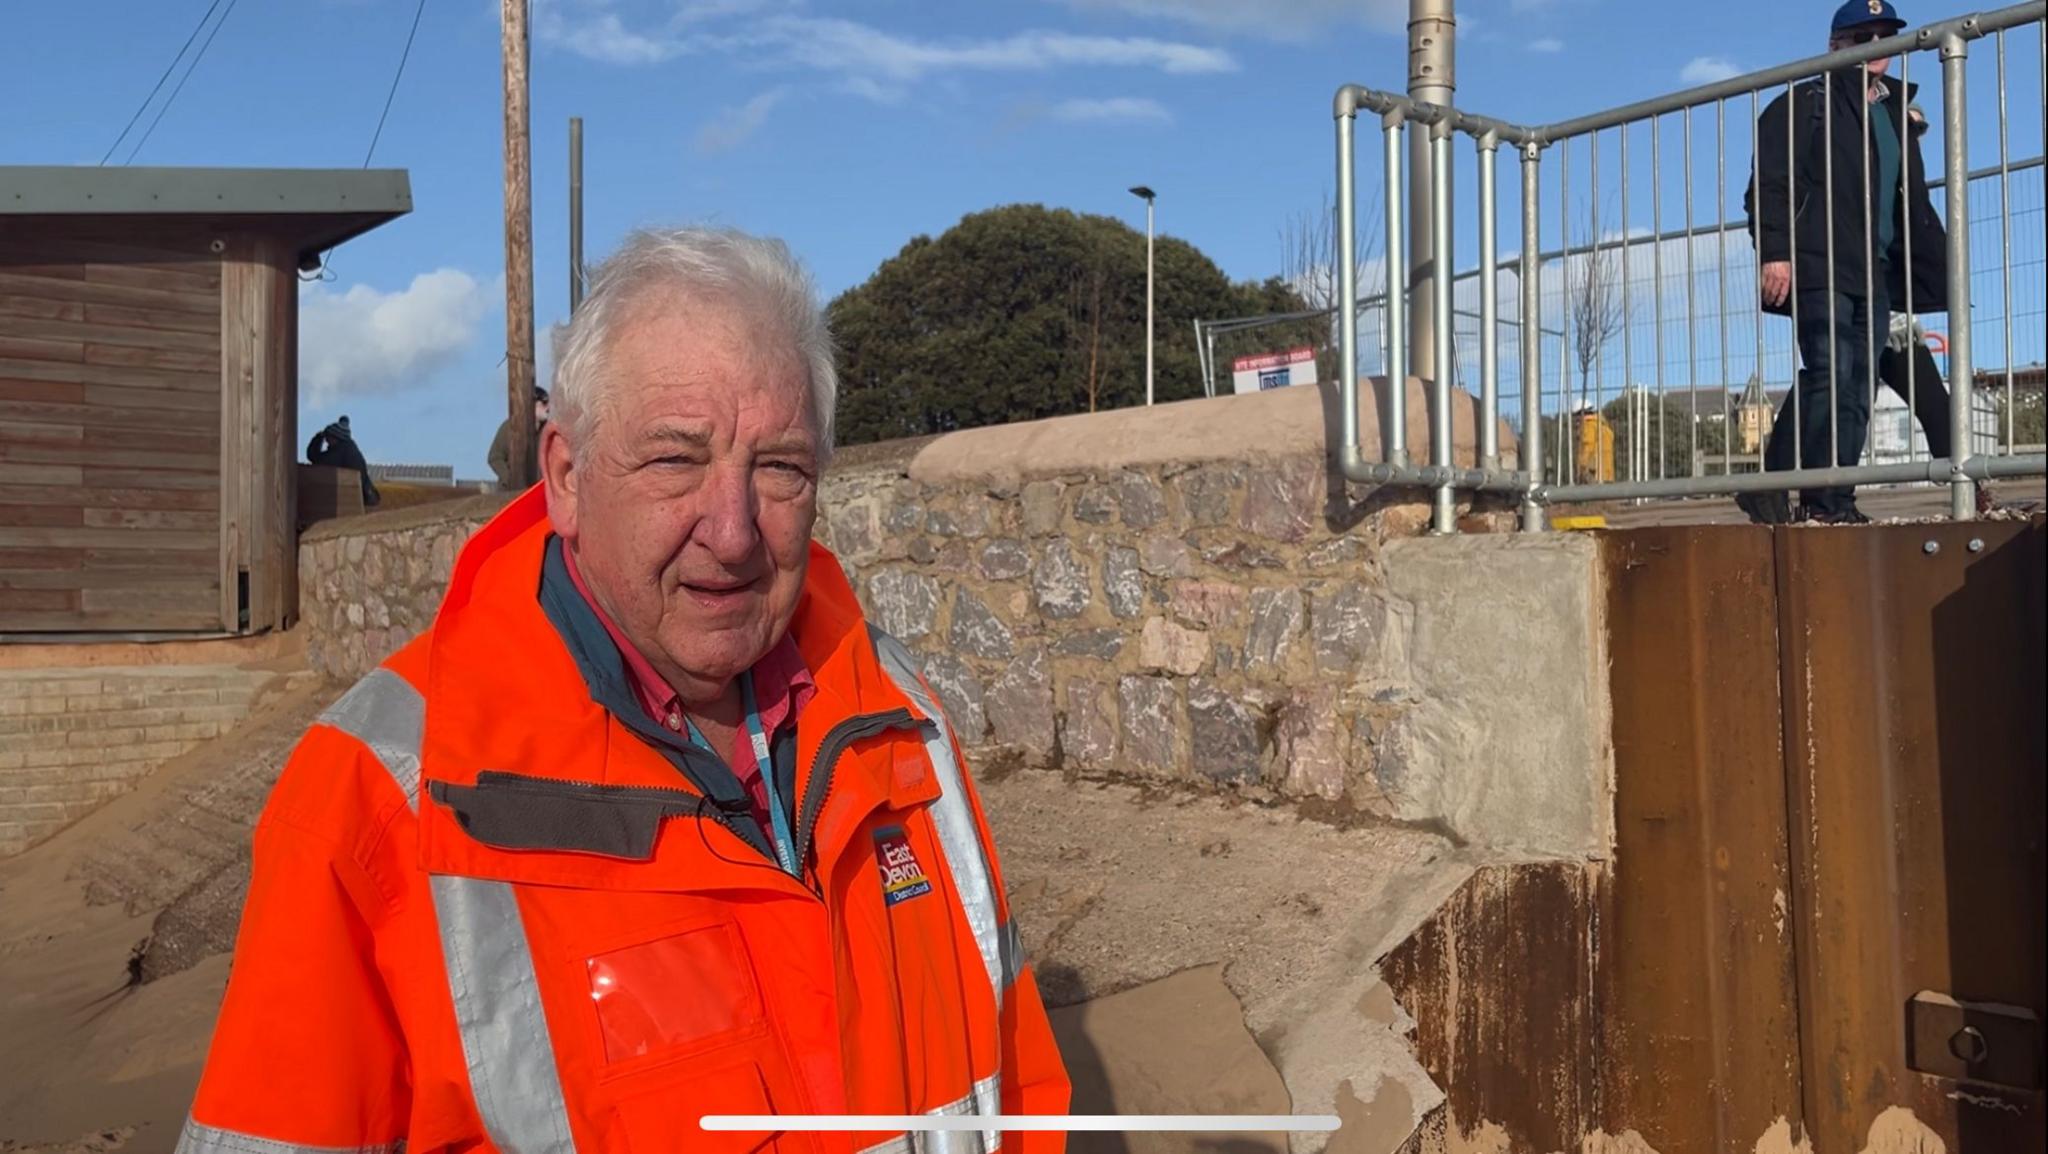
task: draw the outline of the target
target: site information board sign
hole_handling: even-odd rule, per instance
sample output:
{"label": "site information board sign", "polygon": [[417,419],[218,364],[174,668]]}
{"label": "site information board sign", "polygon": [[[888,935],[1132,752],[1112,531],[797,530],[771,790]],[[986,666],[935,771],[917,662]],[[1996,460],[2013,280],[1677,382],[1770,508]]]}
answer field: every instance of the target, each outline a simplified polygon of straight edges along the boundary
{"label": "site information board sign", "polygon": [[1317,367],[1313,347],[1303,346],[1282,352],[1240,357],[1233,359],[1233,380],[1235,393],[1243,394],[1292,385],[1317,384]]}

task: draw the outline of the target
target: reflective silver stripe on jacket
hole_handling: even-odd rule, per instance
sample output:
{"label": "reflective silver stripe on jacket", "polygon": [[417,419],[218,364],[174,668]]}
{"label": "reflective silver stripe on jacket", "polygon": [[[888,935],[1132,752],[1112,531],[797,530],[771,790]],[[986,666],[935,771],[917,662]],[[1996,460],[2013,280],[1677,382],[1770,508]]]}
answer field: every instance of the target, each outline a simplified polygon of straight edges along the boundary
{"label": "reflective silver stripe on jacket", "polygon": [[[573,1151],[564,1098],[538,990],[535,969],[512,887],[509,883],[437,874],[429,879],[446,968],[474,1099],[489,1137],[505,1154],[569,1154]],[[416,811],[420,786],[425,703],[420,693],[396,673],[382,667],[360,680],[318,720],[365,743]],[[242,1154],[271,1154],[271,1147],[250,1147]]]}
{"label": "reflective silver stripe on jacket", "polygon": [[[863,1149],[859,1154],[996,1154],[1001,1148],[1001,1133],[992,1131],[940,1131],[905,1134]],[[935,1116],[996,1115],[1001,1113],[999,1075],[991,1075],[974,1083],[970,1094],[926,1113]]]}
{"label": "reflective silver stripe on jacket", "polygon": [[381,1144],[338,1147],[295,1144],[203,1125],[187,1118],[175,1148],[176,1154],[402,1154],[406,1144],[401,1140]]}
{"label": "reflective silver stripe on jacket", "polygon": [[966,792],[963,771],[955,755],[949,723],[921,678],[919,662],[900,641],[878,631],[872,631],[879,656],[892,680],[937,727],[925,738],[926,753],[941,783],[941,795],[928,807],[952,878],[1000,1009],[1009,987],[1022,963],[1014,929],[1001,920],[992,872]]}
{"label": "reflective silver stripe on jacket", "polygon": [[573,1154],[564,1096],[523,922],[511,883],[449,875],[432,875],[430,885],[471,1088],[485,1128],[494,1145],[506,1154]]}
{"label": "reflective silver stripe on jacket", "polygon": [[365,743],[406,797],[408,806],[416,810],[420,783],[420,766],[425,704],[421,693],[393,671],[380,667],[367,675],[317,718],[316,724],[332,727]]}

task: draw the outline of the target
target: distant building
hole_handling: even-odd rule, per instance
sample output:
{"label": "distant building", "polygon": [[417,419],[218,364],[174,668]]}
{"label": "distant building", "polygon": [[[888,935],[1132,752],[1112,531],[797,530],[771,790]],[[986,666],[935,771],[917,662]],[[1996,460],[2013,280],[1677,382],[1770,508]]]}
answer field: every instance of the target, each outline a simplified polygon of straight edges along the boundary
{"label": "distant building", "polygon": [[1761,452],[1769,437],[1778,403],[1763,387],[1759,378],[1753,375],[1734,407],[1735,421],[1734,451],[1743,454],[1755,454]]}
{"label": "distant building", "polygon": [[403,484],[438,486],[451,486],[455,484],[454,468],[450,465],[383,464],[371,463],[368,468],[373,481],[378,483],[395,482]]}

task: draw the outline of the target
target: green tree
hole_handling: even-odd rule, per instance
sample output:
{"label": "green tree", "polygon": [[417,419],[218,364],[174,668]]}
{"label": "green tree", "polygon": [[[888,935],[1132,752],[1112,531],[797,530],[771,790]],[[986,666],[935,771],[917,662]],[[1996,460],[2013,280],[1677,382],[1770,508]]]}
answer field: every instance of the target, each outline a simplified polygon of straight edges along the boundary
{"label": "green tree", "polygon": [[[1730,464],[1724,461],[1729,431],[1718,404],[1710,409],[1702,402],[1694,434],[1693,401],[1685,392],[1668,392],[1660,398],[1648,392],[1634,392],[1610,401],[1601,411],[1613,432],[1615,479],[1632,480],[1630,462],[1635,461],[1633,439],[1647,425],[1645,436],[1648,451],[1640,462],[1643,480],[1694,476],[1694,444],[1697,440],[1700,474],[1718,474],[1726,471],[1755,472],[1755,458]],[[1631,416],[1638,428],[1631,429]]]}
{"label": "green tree", "polygon": [[2018,386],[2012,391],[2010,407],[2003,377],[1980,373],[1976,378],[1978,390],[1990,389],[1998,415],[1998,444],[2001,452],[2009,440],[2015,446],[2040,446],[2048,436],[2048,406],[2044,404],[2044,394],[2040,386]]}
{"label": "green tree", "polygon": [[[1116,219],[1033,205],[1011,205],[969,215],[938,238],[916,237],[866,281],[830,302],[829,311],[841,352],[839,442],[851,444],[1140,404],[1144,398],[1145,236]],[[1164,402],[1201,396],[1203,387],[1191,320],[1303,309],[1300,298],[1281,282],[1234,283],[1209,259],[1185,241],[1163,236],[1156,241],[1156,399]],[[1274,342],[1325,343],[1328,326],[1309,324],[1274,336]]]}

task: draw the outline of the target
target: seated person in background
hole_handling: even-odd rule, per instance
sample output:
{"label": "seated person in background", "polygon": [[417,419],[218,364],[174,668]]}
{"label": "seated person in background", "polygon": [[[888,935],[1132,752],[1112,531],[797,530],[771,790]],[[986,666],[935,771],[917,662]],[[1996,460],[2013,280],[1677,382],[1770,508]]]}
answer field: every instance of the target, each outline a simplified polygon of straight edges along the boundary
{"label": "seated person in background", "polygon": [[344,415],[315,434],[306,447],[306,458],[309,464],[350,469],[358,471],[362,490],[362,499],[365,507],[376,507],[382,498],[370,476],[368,465],[362,452],[352,438],[348,417]]}

